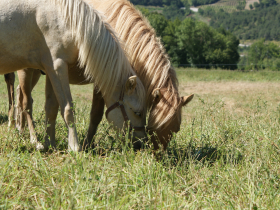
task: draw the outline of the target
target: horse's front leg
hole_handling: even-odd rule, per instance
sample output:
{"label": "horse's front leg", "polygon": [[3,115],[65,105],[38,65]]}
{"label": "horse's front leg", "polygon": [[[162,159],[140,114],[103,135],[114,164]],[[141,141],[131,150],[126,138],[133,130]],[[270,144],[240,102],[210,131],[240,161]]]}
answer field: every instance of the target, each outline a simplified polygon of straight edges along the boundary
{"label": "horse's front leg", "polygon": [[14,125],[15,124],[14,115],[14,90],[15,74],[13,73],[9,73],[4,75],[7,86],[8,91],[9,105],[9,110],[8,114],[9,122],[8,126],[10,127]]}
{"label": "horse's front leg", "polygon": [[[70,90],[68,75],[68,64],[61,59],[56,59],[53,64],[54,64],[54,69],[46,67],[45,69],[50,81],[57,100],[61,109],[61,114],[65,122],[68,127],[68,149],[71,150],[75,151],[79,151],[81,150],[80,146],[78,142],[77,133],[75,125],[74,118],[72,98]],[[50,103],[47,101],[50,98],[46,98],[46,102],[46,103]],[[45,87],[48,88],[50,87]]]}
{"label": "horse's front leg", "polygon": [[[36,144],[36,148],[40,150],[43,149],[43,145],[40,143],[38,141],[33,120],[32,113],[33,109],[32,108],[32,101],[31,92],[33,88],[32,85],[33,69],[23,69],[25,70],[20,70],[16,73],[18,73],[19,82],[21,90],[19,93],[23,95],[20,97],[20,101],[19,105],[21,106],[22,113],[25,117],[27,121],[30,134],[30,139],[31,143]],[[23,119],[23,116],[20,118]],[[21,127],[23,126],[22,124]]]}
{"label": "horse's front leg", "polygon": [[98,90],[94,89],[93,94],[92,104],[90,116],[90,122],[88,130],[87,137],[83,145],[84,148],[94,148],[94,142],[92,141],[94,136],[96,133],[97,128],[102,119],[104,111],[104,100],[101,93],[96,91]]}

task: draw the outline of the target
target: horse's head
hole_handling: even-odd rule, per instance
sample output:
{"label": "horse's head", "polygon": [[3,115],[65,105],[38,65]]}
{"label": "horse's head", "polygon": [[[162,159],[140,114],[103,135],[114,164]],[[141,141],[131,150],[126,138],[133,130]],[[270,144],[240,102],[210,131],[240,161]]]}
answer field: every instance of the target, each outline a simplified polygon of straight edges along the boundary
{"label": "horse's head", "polygon": [[180,130],[181,120],[181,115],[182,107],[187,105],[192,99],[194,95],[193,94],[188,96],[180,97],[174,97],[169,91],[165,89],[160,89],[158,88],[153,91],[154,103],[151,110],[149,118],[148,127],[149,133],[151,136],[151,140],[154,146],[155,150],[159,149],[159,145],[160,143],[163,147],[165,150],[172,137],[172,133],[176,133]]}
{"label": "horse's head", "polygon": [[113,124],[117,129],[122,130],[129,128],[130,132],[130,135],[132,135],[133,147],[136,149],[140,149],[142,146],[142,142],[147,140],[146,131],[145,133],[146,118],[145,95],[145,91],[144,87],[139,79],[135,75],[128,78],[124,86],[120,87],[122,86],[117,87],[115,91],[111,98],[105,101],[107,108],[106,114],[107,120]]}

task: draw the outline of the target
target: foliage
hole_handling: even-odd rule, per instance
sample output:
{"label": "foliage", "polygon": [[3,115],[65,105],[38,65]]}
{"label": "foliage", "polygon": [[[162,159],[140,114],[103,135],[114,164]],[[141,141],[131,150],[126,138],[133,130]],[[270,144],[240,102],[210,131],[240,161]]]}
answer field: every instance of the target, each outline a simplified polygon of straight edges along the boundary
{"label": "foliage", "polygon": [[190,9],[188,8],[184,9],[186,10],[180,8],[175,5],[171,5],[169,6],[165,6],[163,10],[163,15],[168,19],[173,20],[177,18],[179,18],[181,20],[185,19],[186,16],[190,13]]}
{"label": "foliage", "polygon": [[216,30],[208,26],[207,24],[188,18],[182,21],[178,18],[171,20],[167,20],[162,14],[154,13],[149,13],[145,10],[140,9],[145,13],[151,24],[155,29],[159,37],[161,37],[166,50],[170,57],[173,64],[184,64],[193,65],[201,68],[206,67],[218,67],[215,64],[221,64],[219,67],[234,69],[238,67],[235,65],[226,65],[229,64],[235,64],[239,61],[238,46],[239,42],[234,35],[229,32],[222,29]]}
{"label": "foliage", "polygon": [[130,0],[133,4],[137,5],[154,6],[162,6],[166,5],[167,6],[171,5],[175,5],[180,7],[183,6],[183,2],[182,4],[181,0]]}
{"label": "foliage", "polygon": [[221,26],[232,32],[234,34],[240,39],[248,40],[249,39],[257,39],[264,38],[267,40],[280,40],[280,5],[276,4],[275,0],[268,0],[266,1],[260,1],[260,4],[254,4],[255,10],[250,10],[240,11],[229,13],[223,10],[218,10],[218,11],[211,7],[208,7],[203,10],[202,9],[198,12],[205,17],[211,17],[210,25],[215,28],[220,28]]}
{"label": "foliage", "polygon": [[264,39],[261,39],[251,45],[248,51],[248,56],[243,58],[244,60],[244,64],[246,61],[247,65],[246,69],[263,69],[268,68],[272,70],[275,70],[280,71],[280,47],[273,43],[271,42],[267,43],[266,44]]}
{"label": "foliage", "polygon": [[168,20],[161,14],[157,13],[152,13],[148,15],[149,20],[150,24],[151,24],[158,34],[163,34],[164,31],[168,24]]}
{"label": "foliage", "polygon": [[[164,7],[163,8],[162,13],[165,17],[166,18],[170,20],[173,20],[177,18],[181,20],[182,20],[188,15],[191,13],[190,6],[188,2],[188,0],[174,0],[172,1],[167,1],[162,3],[167,3],[163,5],[160,5]],[[148,10],[143,7],[140,7],[138,6],[145,16],[149,15],[147,13]],[[140,4],[139,2],[136,4]],[[153,11],[152,13],[154,13]]]}
{"label": "foliage", "polygon": [[237,7],[236,5],[237,10],[244,10],[246,5],[246,1],[244,0],[243,1],[239,1]]}
{"label": "foliage", "polygon": [[224,64],[226,65],[220,65],[221,68],[230,68],[234,69],[238,66],[227,66],[226,64],[233,64],[237,63],[239,59],[238,49],[239,41],[236,37],[222,29],[218,31],[210,27],[206,24],[202,22],[197,22],[191,19],[185,19],[179,27],[177,31],[178,45],[180,49],[184,50],[187,61],[195,66],[201,67],[209,64],[214,67],[218,67],[214,64]]}
{"label": "foliage", "polygon": [[191,0],[193,6],[198,6],[202,5],[211,4],[218,2],[220,0]]}

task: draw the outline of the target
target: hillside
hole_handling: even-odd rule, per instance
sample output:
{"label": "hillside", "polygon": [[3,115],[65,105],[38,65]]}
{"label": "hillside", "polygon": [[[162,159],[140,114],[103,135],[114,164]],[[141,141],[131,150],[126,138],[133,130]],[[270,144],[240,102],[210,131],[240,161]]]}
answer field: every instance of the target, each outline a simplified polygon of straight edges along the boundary
{"label": "hillside", "polygon": [[215,28],[219,28],[222,27],[236,35],[239,39],[248,40],[248,39],[253,40],[263,38],[267,40],[275,40],[280,41],[280,4],[264,8],[247,11],[249,10],[244,11],[240,11],[229,13],[223,10],[216,11],[212,9],[208,8],[202,12],[200,11],[203,16],[211,18],[210,25]]}

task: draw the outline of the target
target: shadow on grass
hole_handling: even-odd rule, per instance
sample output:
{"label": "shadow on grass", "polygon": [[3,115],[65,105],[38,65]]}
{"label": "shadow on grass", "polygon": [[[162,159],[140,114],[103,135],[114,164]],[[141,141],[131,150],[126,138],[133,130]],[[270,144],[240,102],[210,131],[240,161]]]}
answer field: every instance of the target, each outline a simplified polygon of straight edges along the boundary
{"label": "shadow on grass", "polygon": [[3,124],[8,121],[8,115],[0,113],[0,124]]}
{"label": "shadow on grass", "polygon": [[191,161],[202,164],[210,165],[210,166],[217,162],[223,163],[224,164],[231,163],[238,164],[243,159],[243,155],[237,150],[233,148],[234,149],[224,148],[223,146],[219,147],[215,147],[207,145],[206,145],[202,147],[197,147],[194,145],[190,144],[184,148],[179,148],[176,144],[168,147],[166,151],[161,154],[160,153],[160,158],[159,160],[163,162],[164,166],[167,163],[172,166],[177,166],[183,163],[186,164],[186,162],[190,162]]}

